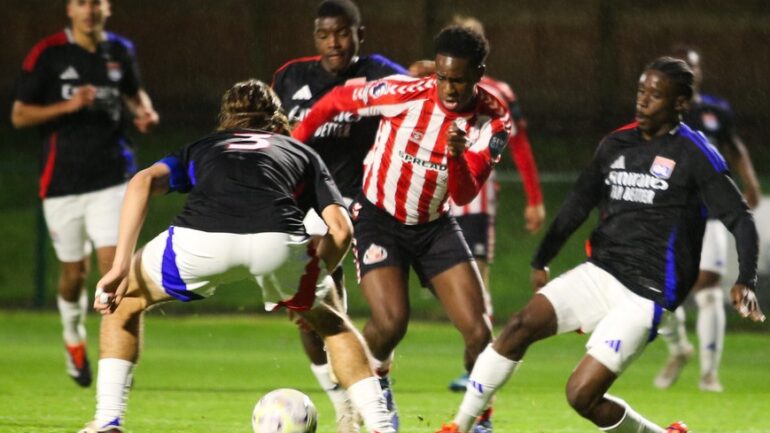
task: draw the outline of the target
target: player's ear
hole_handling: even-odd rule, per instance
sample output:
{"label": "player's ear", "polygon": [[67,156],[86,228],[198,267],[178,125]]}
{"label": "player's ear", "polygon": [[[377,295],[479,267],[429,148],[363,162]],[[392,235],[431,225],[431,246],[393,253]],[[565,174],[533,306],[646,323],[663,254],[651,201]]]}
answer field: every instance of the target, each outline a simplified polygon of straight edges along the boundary
{"label": "player's ear", "polygon": [[686,112],[689,107],[689,99],[684,96],[679,95],[676,99],[674,105],[675,110],[680,113]]}
{"label": "player's ear", "polygon": [[480,81],[484,74],[485,74],[486,68],[485,64],[482,63],[476,67],[476,82]]}
{"label": "player's ear", "polygon": [[365,27],[363,26],[359,26],[357,30],[357,32],[359,44],[363,43],[365,39]]}

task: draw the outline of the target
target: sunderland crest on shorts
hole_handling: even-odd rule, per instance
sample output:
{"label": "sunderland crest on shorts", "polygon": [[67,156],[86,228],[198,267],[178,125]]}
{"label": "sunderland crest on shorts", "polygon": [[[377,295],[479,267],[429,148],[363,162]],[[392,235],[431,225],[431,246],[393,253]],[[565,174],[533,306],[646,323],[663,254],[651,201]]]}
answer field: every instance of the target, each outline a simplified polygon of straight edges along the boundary
{"label": "sunderland crest on shorts", "polygon": [[381,246],[375,244],[371,244],[365,252],[362,260],[364,264],[369,265],[379,263],[385,260],[388,256],[387,250]]}
{"label": "sunderland crest on shorts", "polygon": [[656,177],[662,179],[669,179],[671,176],[675,166],[676,162],[673,160],[660,156],[656,156],[654,161],[650,169],[650,173]]}

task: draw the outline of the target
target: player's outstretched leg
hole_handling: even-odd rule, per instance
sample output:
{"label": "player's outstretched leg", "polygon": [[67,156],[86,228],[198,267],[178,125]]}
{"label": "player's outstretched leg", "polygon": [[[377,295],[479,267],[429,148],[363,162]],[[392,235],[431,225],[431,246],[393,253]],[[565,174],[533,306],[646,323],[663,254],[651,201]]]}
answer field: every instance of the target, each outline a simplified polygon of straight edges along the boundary
{"label": "player's outstretched leg", "polygon": [[[360,416],[355,410],[346,390],[338,383],[331,370],[323,340],[314,330],[300,326],[300,338],[305,352],[311,362],[310,369],[319,384],[331,401],[335,410],[337,429],[338,433],[356,433],[360,431],[359,426],[362,421]],[[340,265],[330,276],[325,277],[325,284],[333,285],[336,289],[344,311],[346,311],[346,294],[344,286],[344,272]]]}
{"label": "player's outstretched leg", "polygon": [[375,376],[370,365],[368,351],[362,337],[355,329],[349,319],[329,304],[322,304],[309,311],[300,313],[301,317],[309,323],[324,339],[332,369],[339,382],[347,391],[351,401],[356,409],[361,415],[368,431],[379,433],[392,433],[396,432],[391,422],[382,393],[379,381]]}
{"label": "player's outstretched leg", "polygon": [[676,382],[685,366],[692,356],[694,351],[692,344],[688,341],[685,326],[685,312],[682,306],[673,311],[664,313],[664,318],[659,329],[659,334],[663,339],[668,347],[669,357],[663,367],[656,376],[654,380],[655,387],[662,389],[666,389],[672,386]]}

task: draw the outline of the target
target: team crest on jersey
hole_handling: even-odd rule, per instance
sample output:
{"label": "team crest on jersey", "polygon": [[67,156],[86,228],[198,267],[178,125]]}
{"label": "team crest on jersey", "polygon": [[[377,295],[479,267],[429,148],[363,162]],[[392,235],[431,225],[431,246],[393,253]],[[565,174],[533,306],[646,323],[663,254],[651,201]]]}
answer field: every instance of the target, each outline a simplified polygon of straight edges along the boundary
{"label": "team crest on jersey", "polygon": [[424,135],[422,132],[418,131],[414,131],[411,133],[410,140],[412,141],[419,144],[422,139]]}
{"label": "team crest on jersey", "polygon": [[707,130],[714,131],[720,127],[720,123],[718,117],[714,113],[708,112],[704,112],[702,115],[702,121],[704,126]]}
{"label": "team crest on jersey", "polygon": [[116,82],[122,78],[123,74],[122,67],[119,62],[107,62],[107,74],[109,79]]}
{"label": "team crest on jersey", "polygon": [[670,178],[675,167],[676,163],[675,161],[661,156],[656,156],[656,157],[650,169],[650,173],[656,177],[660,179],[668,179]]}
{"label": "team crest on jersey", "polygon": [[371,244],[365,252],[362,260],[364,264],[369,265],[379,263],[387,259],[388,255],[387,250],[381,246],[375,244]]}

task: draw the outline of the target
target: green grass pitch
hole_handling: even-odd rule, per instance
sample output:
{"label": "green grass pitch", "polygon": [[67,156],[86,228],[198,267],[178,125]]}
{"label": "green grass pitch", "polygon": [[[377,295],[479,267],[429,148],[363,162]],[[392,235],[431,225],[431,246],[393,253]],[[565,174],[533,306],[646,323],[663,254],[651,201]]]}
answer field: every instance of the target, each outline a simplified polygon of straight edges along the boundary
{"label": "green grass pitch", "polygon": [[[325,395],[320,392],[308,368],[293,327],[281,313],[273,315],[166,316],[154,310],[147,316],[144,355],[135,375],[136,383],[130,397],[126,426],[131,433],[249,433],[251,408],[262,394],[279,387],[293,387],[309,394],[320,411],[319,433],[334,433],[334,413]],[[662,424],[683,418],[696,433],[717,432],[751,433],[770,432],[770,385],[768,335],[757,333],[728,333],[721,377],[727,390],[720,395],[697,391],[697,362],[691,364],[675,387],[665,392],[654,389],[650,382],[665,356],[663,343],[656,341],[613,387],[614,394],[622,397],[650,419]],[[0,312],[0,402],[0,433],[73,433],[92,417],[94,408],[94,389],[80,389],[64,374],[59,323],[55,313]],[[569,334],[533,345],[522,366],[496,399],[495,432],[569,433],[598,431],[568,408],[563,391],[566,378],[583,353],[584,336]],[[434,432],[442,422],[450,420],[462,396],[446,391],[447,382],[460,372],[461,345],[459,336],[448,323],[413,322],[397,353],[394,372],[394,388],[402,419],[402,433]],[[95,362],[98,320],[92,315],[89,321],[91,355]]]}

